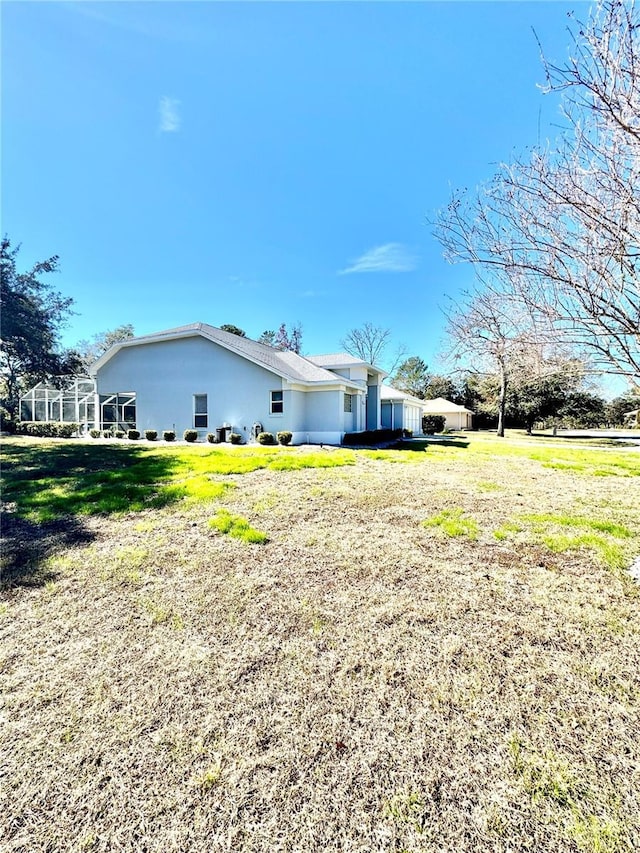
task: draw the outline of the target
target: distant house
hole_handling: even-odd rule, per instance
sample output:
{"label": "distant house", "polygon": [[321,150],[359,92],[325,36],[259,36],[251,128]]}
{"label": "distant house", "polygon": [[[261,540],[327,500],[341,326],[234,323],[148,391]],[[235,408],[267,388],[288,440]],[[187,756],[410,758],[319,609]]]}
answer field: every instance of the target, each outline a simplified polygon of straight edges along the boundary
{"label": "distant house", "polygon": [[422,413],[424,401],[400,390],[383,384],[381,388],[381,423],[383,428],[392,429],[403,429],[410,430],[415,434],[421,434]]}
{"label": "distant house", "polygon": [[294,443],[318,443],[339,444],[346,432],[380,428],[381,423],[380,390],[385,372],[345,353],[304,357],[288,351],[282,351],[203,323],[195,323],[117,343],[91,366],[90,372],[96,383],[95,426],[100,429],[125,428],[133,423],[137,429],[173,430],[180,436],[185,429],[195,429],[201,439],[218,429],[239,433],[246,442],[252,440],[258,432],[292,431]]}
{"label": "distant house", "polygon": [[455,430],[468,429],[472,429],[472,424],[473,412],[463,406],[454,403],[444,398],[437,398],[432,400],[423,401],[423,413],[426,415],[440,415],[445,417],[445,428]]}
{"label": "distant house", "polygon": [[635,427],[640,425],[640,409],[636,409],[624,413],[625,423],[631,427]]}

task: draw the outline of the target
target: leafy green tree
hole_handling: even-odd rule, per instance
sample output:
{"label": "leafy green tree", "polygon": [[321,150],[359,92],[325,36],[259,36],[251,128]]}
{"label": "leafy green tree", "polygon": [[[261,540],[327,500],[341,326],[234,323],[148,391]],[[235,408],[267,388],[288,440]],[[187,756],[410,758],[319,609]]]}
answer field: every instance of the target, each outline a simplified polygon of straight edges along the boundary
{"label": "leafy green tree", "polygon": [[389,383],[395,388],[422,399],[426,399],[426,391],[430,380],[430,376],[426,362],[421,358],[417,356],[412,356],[401,363]]}
{"label": "leafy green tree", "polygon": [[558,419],[564,424],[573,428],[597,428],[607,423],[607,407],[605,401],[600,397],[585,391],[575,391],[567,395],[564,403],[557,413]]}
{"label": "leafy green tree", "polygon": [[265,330],[259,337],[257,340],[259,343],[264,344],[270,346],[274,346],[276,335],[275,330]]}
{"label": "leafy green tree", "polygon": [[85,372],[88,372],[89,367],[115,344],[134,337],[134,328],[132,324],[125,324],[111,330],[95,334],[90,340],[83,340],[79,341],[75,348],[79,355]]}
{"label": "leafy green tree", "polygon": [[449,377],[442,375],[431,375],[426,387],[424,399],[431,400],[429,399],[444,398],[456,403],[463,403],[460,399],[460,394],[453,380]]}
{"label": "leafy green tree", "polygon": [[561,408],[567,401],[567,390],[562,376],[558,374],[533,377],[527,381],[522,381],[511,387],[507,397],[507,415],[513,421],[525,426],[527,433],[531,434],[535,422],[556,416]]}
{"label": "leafy green tree", "polygon": [[219,327],[222,330],[241,337],[246,337],[246,332],[237,326],[233,324],[224,324]]}
{"label": "leafy green tree", "polygon": [[640,393],[631,392],[620,396],[608,403],[606,407],[606,422],[613,426],[617,426],[626,425],[627,419],[625,416],[628,412],[640,409]]}
{"label": "leafy green tree", "polygon": [[35,264],[28,272],[20,273],[17,268],[16,257],[20,247],[11,248],[10,240],[5,235],[0,246],[0,336],[2,340],[2,350],[0,356],[0,375],[2,383],[2,405],[10,419],[15,420],[21,392],[36,381],[77,374],[82,368],[77,353],[63,350],[59,344],[60,331],[70,315],[73,300],[63,296],[42,280],[42,276],[58,271],[58,255]]}

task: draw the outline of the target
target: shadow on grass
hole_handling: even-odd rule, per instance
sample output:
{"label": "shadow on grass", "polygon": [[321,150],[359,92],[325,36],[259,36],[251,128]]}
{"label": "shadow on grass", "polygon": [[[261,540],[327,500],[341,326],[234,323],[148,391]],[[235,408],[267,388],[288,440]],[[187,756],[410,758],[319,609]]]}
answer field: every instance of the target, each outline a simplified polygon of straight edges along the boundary
{"label": "shadow on grass", "polygon": [[421,451],[426,450],[432,446],[441,446],[452,447],[458,449],[466,449],[469,445],[469,440],[462,437],[439,438],[437,437],[426,437],[419,439],[402,440],[391,446],[390,449],[406,451]]}
{"label": "shadow on grass", "polygon": [[61,549],[90,543],[94,537],[83,522],[75,518],[67,518],[42,524],[34,523],[13,513],[2,512],[1,517],[3,545],[2,552],[2,571],[0,585],[0,590],[8,590],[16,586],[37,587],[56,578],[56,574],[45,567],[46,560],[57,553]]}
{"label": "shadow on grass", "polygon": [[640,435],[627,438],[611,437],[602,437],[590,435],[570,435],[545,433],[533,432],[526,437],[538,439],[552,439],[556,443],[562,442],[582,444],[596,448],[601,447],[612,447],[625,448],[636,444],[640,445]]}
{"label": "shadow on grass", "polygon": [[92,535],[82,520],[85,515],[116,514],[164,506],[182,498],[184,489],[170,481],[178,462],[174,455],[153,453],[142,448],[51,443],[42,444],[12,445],[3,447],[3,499],[5,506],[2,516],[3,556],[2,586],[39,585],[50,579],[42,569],[44,561],[59,549],[91,541]]}

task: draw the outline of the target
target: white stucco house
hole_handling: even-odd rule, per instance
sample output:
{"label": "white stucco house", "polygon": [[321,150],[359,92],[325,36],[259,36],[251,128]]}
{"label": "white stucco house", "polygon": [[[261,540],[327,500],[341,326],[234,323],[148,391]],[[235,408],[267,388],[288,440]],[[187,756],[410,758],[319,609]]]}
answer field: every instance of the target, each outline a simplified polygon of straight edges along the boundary
{"label": "white stucco house", "polygon": [[472,424],[473,412],[463,406],[456,404],[451,401],[444,398],[436,398],[432,400],[422,401],[424,415],[440,415],[445,417],[445,428],[454,430],[467,429],[472,429]]}
{"label": "white stucco house", "polygon": [[316,443],[339,444],[345,433],[381,428],[381,389],[384,371],[344,353],[303,357],[292,352],[277,349],[203,323],[195,323],[119,342],[92,365],[90,373],[95,380],[95,427],[101,429],[134,425],[136,429],[174,430],[179,438],[185,429],[196,429],[200,439],[220,428],[239,433],[245,441],[252,441],[258,432],[292,431],[294,443]]}
{"label": "white stucco house", "polygon": [[396,429],[400,428],[410,430],[416,435],[421,434],[422,417],[424,401],[390,386],[382,384],[381,389],[381,419],[382,427],[388,429]]}

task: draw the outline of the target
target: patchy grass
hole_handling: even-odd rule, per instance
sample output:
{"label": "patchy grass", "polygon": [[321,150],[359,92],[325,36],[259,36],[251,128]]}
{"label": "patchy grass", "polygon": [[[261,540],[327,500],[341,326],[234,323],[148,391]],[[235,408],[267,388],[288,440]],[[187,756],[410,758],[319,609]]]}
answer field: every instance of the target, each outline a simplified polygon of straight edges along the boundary
{"label": "patchy grass", "polygon": [[472,518],[463,515],[463,509],[446,509],[422,522],[423,526],[429,528],[436,528],[448,536],[453,537],[464,536],[472,539],[476,539],[478,534],[478,523]]}
{"label": "patchy grass", "polygon": [[[370,452],[289,448],[151,448],[118,455],[117,446],[8,441],[6,475],[16,489],[5,514],[5,558],[23,573],[9,572],[0,613],[0,689],[2,693],[3,816],[0,846],[15,853],[131,850],[166,853],[339,851],[497,853],[630,853],[640,849],[640,600],[622,568],[611,571],[594,542],[565,550],[546,545],[543,537],[596,537],[618,549],[625,567],[640,551],[640,511],[630,478],[638,452],[600,449],[578,458],[579,448],[469,436],[465,447],[432,444],[426,450]],[[128,510],[81,513],[74,496],[95,474],[129,471],[140,463],[141,482]],[[56,519],[37,518],[46,501],[31,506],[19,492],[32,476],[63,489],[52,496]],[[254,548],[227,535],[212,535],[212,515],[225,527],[268,531],[269,540]],[[475,522],[474,535],[446,535],[442,523],[424,529],[422,520],[438,518],[443,522]],[[166,486],[177,490],[168,500],[153,502]],[[591,477],[612,462],[616,473]],[[119,493],[108,477],[104,488]]]}
{"label": "patchy grass", "polygon": [[250,526],[249,522],[241,516],[232,514],[226,510],[220,509],[214,518],[210,519],[209,526],[220,532],[249,543],[258,544],[263,544],[267,542],[268,538],[266,534]]}
{"label": "patchy grass", "polygon": [[[614,570],[620,570],[630,563],[630,549],[624,547],[624,540],[634,539],[634,535],[629,526],[610,520],[597,519],[566,513],[528,513],[520,516],[514,520],[506,522],[493,532],[496,539],[503,541],[527,531],[552,551],[556,553],[586,549],[596,552],[604,564]],[[567,533],[567,528],[576,532]]]}

